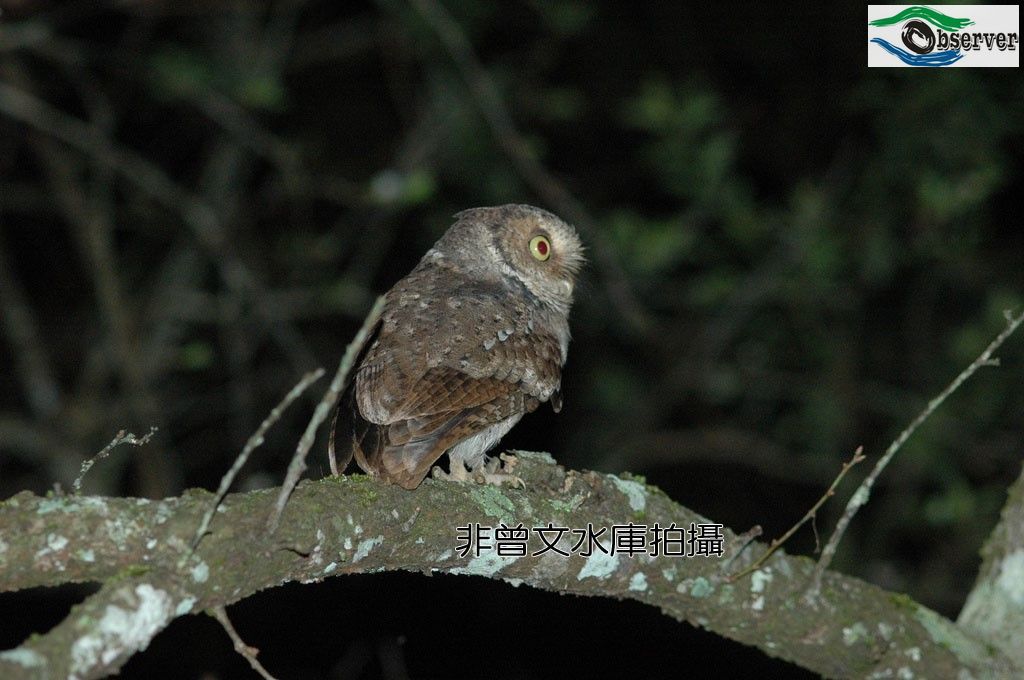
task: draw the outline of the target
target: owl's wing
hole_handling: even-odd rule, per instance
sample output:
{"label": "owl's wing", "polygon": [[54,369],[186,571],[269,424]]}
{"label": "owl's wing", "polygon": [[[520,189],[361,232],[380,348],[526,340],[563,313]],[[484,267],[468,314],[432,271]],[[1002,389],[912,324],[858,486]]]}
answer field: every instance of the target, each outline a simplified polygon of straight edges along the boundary
{"label": "owl's wing", "polygon": [[[364,471],[381,476],[406,488],[416,488],[437,459],[455,444],[511,416],[534,410],[540,402],[521,390],[518,384],[494,378],[476,378],[451,367],[437,367],[427,371],[414,384],[404,402],[390,414],[390,422],[383,424],[372,423],[360,414],[358,402],[354,403],[355,434],[353,452],[357,462]],[[372,382],[361,385],[361,389],[372,389]]]}

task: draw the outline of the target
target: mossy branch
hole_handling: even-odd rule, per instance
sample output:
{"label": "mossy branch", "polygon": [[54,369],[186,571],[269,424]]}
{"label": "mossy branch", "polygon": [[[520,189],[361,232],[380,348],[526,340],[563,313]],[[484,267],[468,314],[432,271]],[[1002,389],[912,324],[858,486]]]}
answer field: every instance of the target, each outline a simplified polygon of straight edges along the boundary
{"label": "mossy branch", "polygon": [[527,483],[525,491],[427,480],[412,492],[359,475],[304,482],[297,487],[273,536],[264,530],[279,490],[269,489],[227,496],[210,525],[210,532],[193,554],[189,545],[213,495],[196,489],[166,500],[69,496],[39,497],[25,491],[0,504],[0,591],[75,582],[101,582],[102,588],[79,605],[54,630],[30,637],[19,648],[0,653],[0,676],[7,678],[99,677],[115,672],[176,617],[222,607],[288,581],[310,583],[347,574],[395,570],[477,575],[564,593],[634,599],[657,607],[667,615],[763,650],[829,677],[897,677],[904,667],[919,677],[956,677],[964,669],[976,677],[1010,676],[1020,670],[981,639],[909,599],[836,572],[826,572],[820,605],[806,605],[802,598],[815,562],[779,552],[742,584],[727,584],[727,575],[767,547],[755,544],[736,556],[747,540],[725,529],[724,557],[592,555],[547,553],[535,556],[534,535],[527,556],[458,555],[456,527],[475,524],[578,527],[636,524],[667,526],[709,522],[636,478],[564,470],[544,454],[520,453],[516,471]]}

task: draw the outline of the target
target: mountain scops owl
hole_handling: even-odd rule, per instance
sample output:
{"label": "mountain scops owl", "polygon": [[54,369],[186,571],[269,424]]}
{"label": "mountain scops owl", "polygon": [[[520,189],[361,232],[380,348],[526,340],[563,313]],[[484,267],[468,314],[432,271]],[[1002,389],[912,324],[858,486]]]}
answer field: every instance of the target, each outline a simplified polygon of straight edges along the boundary
{"label": "mountain scops owl", "polygon": [[466,209],[409,274],[395,284],[387,294],[377,331],[356,369],[346,398],[351,409],[352,453],[363,471],[410,489],[417,487],[440,456],[449,453],[450,473],[435,469],[435,475],[457,480],[473,479],[493,483],[518,480],[485,454],[526,414],[549,400],[557,413],[561,407],[561,370],[566,361],[570,334],[568,322],[576,275],[584,262],[582,245],[574,228],[549,212],[525,204]]}

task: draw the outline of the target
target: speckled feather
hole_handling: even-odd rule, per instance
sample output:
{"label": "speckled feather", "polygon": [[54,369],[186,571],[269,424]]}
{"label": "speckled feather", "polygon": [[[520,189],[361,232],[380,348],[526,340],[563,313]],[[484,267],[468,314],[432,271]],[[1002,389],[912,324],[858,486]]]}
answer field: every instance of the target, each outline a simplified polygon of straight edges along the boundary
{"label": "speckled feather", "polygon": [[[574,230],[549,212],[528,206],[511,205],[465,211],[412,271],[389,291],[376,335],[358,367],[349,396],[353,423],[353,454],[363,471],[414,489],[441,455],[454,449],[471,470],[482,462],[486,449],[522,416],[549,400],[557,411],[561,406],[560,381],[569,341],[568,316],[575,276],[583,261],[581,246]],[[550,240],[551,258],[540,262],[530,254],[530,240],[539,234]]]}

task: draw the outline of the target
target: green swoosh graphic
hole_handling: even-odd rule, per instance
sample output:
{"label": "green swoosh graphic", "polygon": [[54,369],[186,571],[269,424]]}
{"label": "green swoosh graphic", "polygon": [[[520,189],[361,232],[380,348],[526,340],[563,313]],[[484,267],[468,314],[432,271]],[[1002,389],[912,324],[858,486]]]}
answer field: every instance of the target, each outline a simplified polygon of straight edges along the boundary
{"label": "green swoosh graphic", "polygon": [[911,6],[891,17],[878,19],[868,23],[873,26],[888,26],[899,23],[911,18],[918,18],[923,19],[942,29],[949,31],[956,31],[975,23],[968,18],[954,18],[927,7],[917,6]]}

